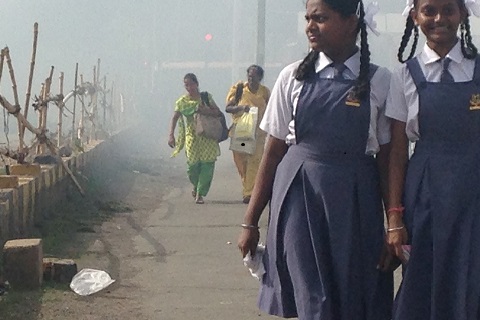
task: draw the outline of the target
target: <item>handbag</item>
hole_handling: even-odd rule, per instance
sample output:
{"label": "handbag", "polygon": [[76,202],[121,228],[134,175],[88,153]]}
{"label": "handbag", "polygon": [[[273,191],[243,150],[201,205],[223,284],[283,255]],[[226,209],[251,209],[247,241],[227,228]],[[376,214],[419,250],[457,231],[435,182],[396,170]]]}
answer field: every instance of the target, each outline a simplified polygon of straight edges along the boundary
{"label": "handbag", "polygon": [[256,133],[258,118],[258,107],[250,107],[248,112],[243,113],[238,120],[235,126],[234,132],[234,136],[238,139],[243,140],[256,140]]}
{"label": "handbag", "polygon": [[255,153],[257,141],[256,139],[256,135],[258,116],[258,107],[250,107],[249,112],[244,113],[239,119],[235,126],[233,127],[231,137],[229,149],[233,151],[249,154],[251,155]]}
{"label": "handbag", "polygon": [[[222,113],[218,116],[214,116],[197,113],[195,115],[195,131],[197,135],[206,137],[207,138],[215,140],[219,142],[226,140],[228,137],[228,128],[226,124],[226,120],[224,114]],[[208,96],[208,92],[201,92],[201,99],[204,104],[210,107],[210,104]]]}

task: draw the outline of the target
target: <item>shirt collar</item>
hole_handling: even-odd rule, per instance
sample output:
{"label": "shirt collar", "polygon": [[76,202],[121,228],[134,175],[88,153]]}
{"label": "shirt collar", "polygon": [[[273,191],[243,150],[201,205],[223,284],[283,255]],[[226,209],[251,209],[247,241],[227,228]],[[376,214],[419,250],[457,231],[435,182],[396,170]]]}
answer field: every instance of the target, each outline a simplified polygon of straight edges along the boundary
{"label": "shirt collar", "polygon": [[[426,65],[434,63],[440,60],[441,58],[439,55],[426,44],[425,43],[423,50],[421,54],[421,58],[424,64]],[[461,49],[460,41],[458,41],[455,45],[451,50],[446,56],[456,63],[461,63],[464,57],[462,52]]]}
{"label": "shirt collar", "polygon": [[[344,62],[345,65],[349,71],[353,73],[355,77],[358,77],[360,68],[360,51],[358,50],[357,52]],[[315,64],[315,68],[316,74],[320,72],[331,65],[333,61],[323,52],[320,52],[319,57],[316,62]]]}

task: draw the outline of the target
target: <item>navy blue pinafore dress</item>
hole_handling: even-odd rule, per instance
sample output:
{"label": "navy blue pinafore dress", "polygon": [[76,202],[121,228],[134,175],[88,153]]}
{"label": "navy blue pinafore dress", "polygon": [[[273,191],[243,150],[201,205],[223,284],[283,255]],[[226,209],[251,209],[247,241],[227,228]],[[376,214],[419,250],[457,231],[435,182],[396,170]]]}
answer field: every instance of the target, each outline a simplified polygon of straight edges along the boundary
{"label": "navy blue pinafore dress", "polygon": [[415,151],[408,165],[405,189],[405,219],[412,249],[409,262],[404,271],[404,278],[395,303],[394,320],[480,320],[480,154],[480,60],[477,56],[473,81],[453,83],[427,83],[416,58],[406,63],[416,85],[420,99],[419,110],[419,121],[420,139],[416,142]]}
{"label": "navy blue pinafore dress", "polygon": [[[259,308],[267,313],[287,318],[296,317],[303,320],[390,320],[393,297],[392,275],[376,270],[384,242],[383,215],[378,171],[374,157],[365,155],[370,121],[370,98],[364,99],[359,106],[346,105],[347,95],[355,83],[351,80],[322,79],[317,75],[305,81],[299,99],[295,121],[296,135],[296,144],[291,146],[277,168],[272,195],[264,261],[266,272],[262,280],[259,298]],[[372,75],[377,70],[377,66],[371,65]]]}

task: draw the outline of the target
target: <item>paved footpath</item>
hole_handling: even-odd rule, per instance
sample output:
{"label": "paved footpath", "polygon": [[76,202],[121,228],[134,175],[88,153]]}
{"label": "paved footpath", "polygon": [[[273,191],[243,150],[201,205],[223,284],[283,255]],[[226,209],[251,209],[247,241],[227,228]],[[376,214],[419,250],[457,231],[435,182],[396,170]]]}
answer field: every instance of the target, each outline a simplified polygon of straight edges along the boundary
{"label": "paved footpath", "polygon": [[[228,142],[221,143],[222,155],[217,162],[213,184],[203,206],[195,204],[191,194],[191,187],[182,171],[185,167],[183,154],[176,158],[167,160],[179,180],[184,181],[183,186],[173,188],[162,198],[159,208],[148,214],[148,218],[144,221],[142,234],[134,238],[137,253],[147,255],[152,252],[163,253],[160,259],[142,260],[142,269],[130,280],[142,284],[151,293],[143,302],[147,318],[164,320],[177,319],[222,319],[239,320],[264,318],[269,319],[276,318],[262,314],[257,310],[256,301],[259,283],[251,276],[243,265],[241,256],[236,244],[246,205],[241,202],[241,185],[228,146]],[[265,212],[260,225],[265,230],[267,216]]]}
{"label": "paved footpath", "polygon": [[[126,142],[124,147],[130,151],[128,163],[134,164],[129,173],[135,172],[135,178],[125,179],[119,185],[122,192],[122,201],[134,208],[133,212],[118,215],[115,219],[104,223],[99,237],[79,262],[80,267],[94,267],[107,270],[117,281],[108,292],[102,292],[90,299],[72,299],[63,301],[64,314],[77,319],[103,319],[216,320],[279,319],[263,314],[257,309],[256,304],[259,282],[251,277],[244,265],[236,244],[246,206],[241,201],[241,186],[227,142],[221,143],[222,155],[217,162],[213,184],[203,206],[195,204],[191,194],[191,187],[186,177],[185,157],[183,153],[175,159],[169,158],[171,151],[162,140],[162,146],[153,148],[139,135]],[[267,216],[265,211],[260,222],[262,241],[265,236]],[[153,170],[146,165],[143,169],[138,163],[150,164]]]}

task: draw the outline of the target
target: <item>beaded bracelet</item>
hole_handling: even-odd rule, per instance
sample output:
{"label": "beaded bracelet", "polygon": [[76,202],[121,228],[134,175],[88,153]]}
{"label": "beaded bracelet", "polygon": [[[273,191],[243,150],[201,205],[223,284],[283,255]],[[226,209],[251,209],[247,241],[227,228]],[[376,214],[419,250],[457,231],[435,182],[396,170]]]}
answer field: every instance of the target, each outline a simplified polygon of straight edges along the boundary
{"label": "beaded bracelet", "polygon": [[400,214],[403,214],[403,212],[405,208],[403,207],[392,207],[393,208],[389,208],[387,211],[387,213],[391,213],[396,212]]}
{"label": "beaded bracelet", "polygon": [[387,232],[392,232],[401,230],[405,228],[405,226],[402,226],[400,227],[389,228],[388,227]]}
{"label": "beaded bracelet", "polygon": [[241,223],[241,227],[245,229],[255,230],[259,230],[259,227],[254,225],[248,224],[243,223],[242,225]]}

